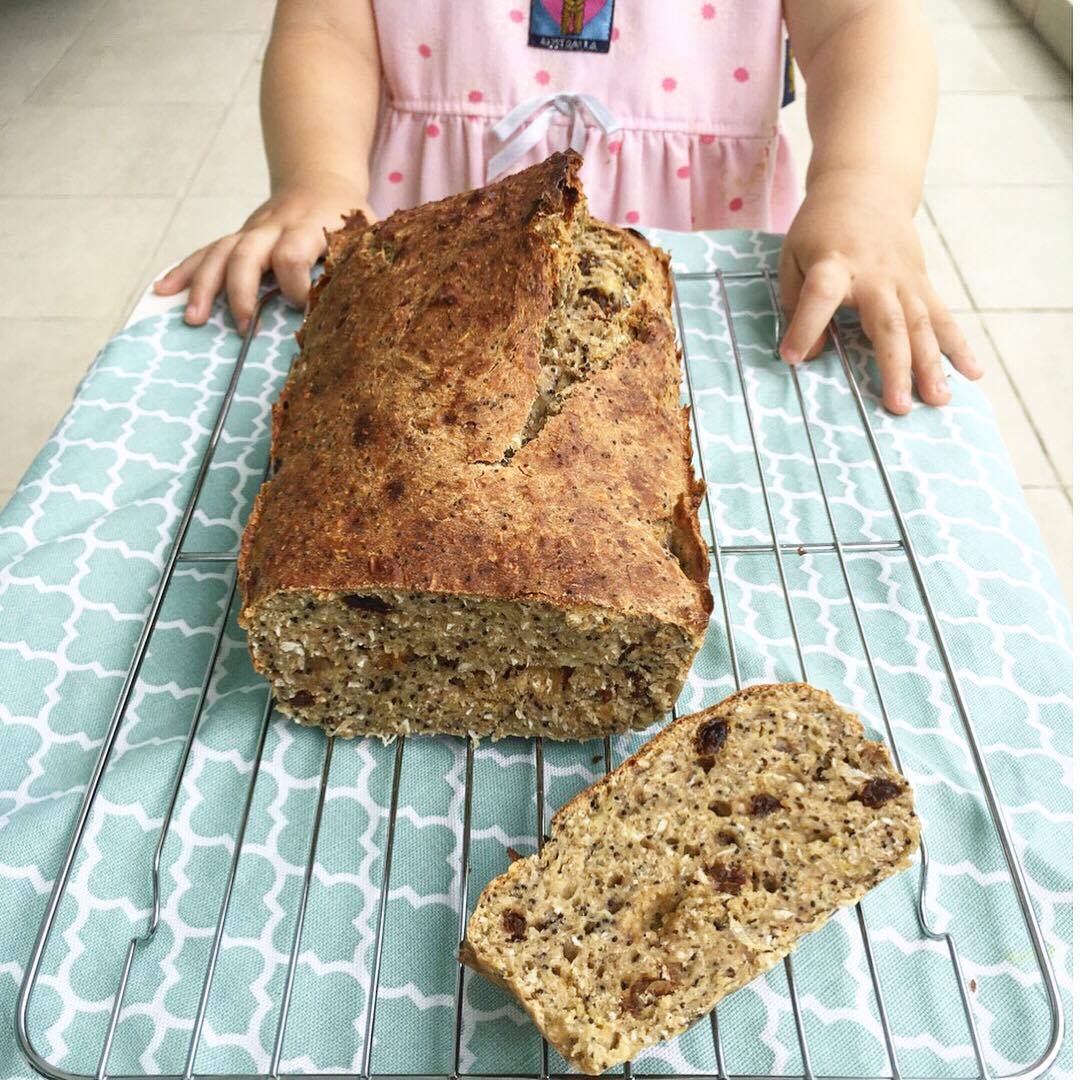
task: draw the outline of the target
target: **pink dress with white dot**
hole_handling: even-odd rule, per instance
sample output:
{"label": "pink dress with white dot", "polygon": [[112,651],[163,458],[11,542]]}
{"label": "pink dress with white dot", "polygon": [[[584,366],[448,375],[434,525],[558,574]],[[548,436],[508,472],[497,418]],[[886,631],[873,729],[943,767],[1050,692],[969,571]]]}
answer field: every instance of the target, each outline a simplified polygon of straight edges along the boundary
{"label": "pink dress with white dot", "polygon": [[[516,171],[570,145],[575,125],[584,161],[583,178],[593,213],[609,221],[684,230],[726,228],[787,229],[798,203],[798,185],[789,149],[778,124],[783,78],[782,0],[617,0],[425,0],[421,3],[373,0],[385,83],[381,121],[372,154],[371,203],[379,216],[486,183],[492,157],[509,144],[513,160],[501,173]],[[583,95],[605,107],[601,118],[571,98],[571,110],[540,102],[513,137],[499,138],[493,127],[512,109],[531,99],[554,94]]]}

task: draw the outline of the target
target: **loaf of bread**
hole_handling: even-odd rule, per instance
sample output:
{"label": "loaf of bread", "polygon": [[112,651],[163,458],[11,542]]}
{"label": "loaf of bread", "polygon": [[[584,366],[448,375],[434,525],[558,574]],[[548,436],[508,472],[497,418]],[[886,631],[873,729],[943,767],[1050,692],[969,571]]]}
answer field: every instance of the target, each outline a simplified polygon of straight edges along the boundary
{"label": "loaf of bread", "polygon": [[546,1038],[576,1070],[595,1075],[684,1030],[728,995],[774,965],[793,949],[800,936],[820,927],[839,906],[856,902],[884,878],[907,866],[918,844],[919,830],[911,788],[892,766],[886,747],[868,740],[857,717],[839,708],[828,694],[799,683],[750,687],[713,707],[672,723],[621,766],[572,800],[552,818],[551,838],[539,854],[519,859],[484,889],[468,925],[461,958],[516,995]]}
{"label": "loaf of bread", "polygon": [[705,633],[711,602],[697,512],[702,491],[692,472],[687,413],[679,404],[680,369],[673,335],[667,258],[638,235],[590,219],[577,177],[578,155],[565,153],[486,188],[406,211],[370,226],[358,215],[329,237],[329,257],[299,338],[301,350],[273,415],[273,477],[261,491],[244,535],[240,560],[242,614],[255,666],[269,678],[284,712],[341,736],[435,732],[580,738],[649,726],[672,706]]}

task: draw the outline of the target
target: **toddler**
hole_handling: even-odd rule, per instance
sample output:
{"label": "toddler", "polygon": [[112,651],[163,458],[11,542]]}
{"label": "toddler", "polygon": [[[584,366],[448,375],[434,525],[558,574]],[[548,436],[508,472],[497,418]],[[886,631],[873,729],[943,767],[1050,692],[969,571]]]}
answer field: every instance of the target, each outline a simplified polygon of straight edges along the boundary
{"label": "toddler", "polygon": [[[885,407],[900,415],[911,410],[913,384],[923,402],[941,406],[951,397],[940,354],[964,375],[977,379],[981,368],[928,278],[914,222],[935,113],[936,71],[928,30],[915,0],[525,0],[279,0],[263,70],[262,116],[272,195],[237,231],[206,245],[169,271],[154,287],[166,296],[190,287],[185,319],[202,325],[222,287],[241,331],[251,319],[262,274],[272,269],[286,299],[300,306],[306,301],[312,267],[326,249],[323,230],[339,228],[342,215],[358,207],[374,217],[485,183],[573,144],[585,158],[582,175],[593,213],[611,222],[681,229],[756,228],[787,232],[780,261],[781,298],[788,320],[780,356],[794,364],[820,351],[829,320],[842,304],[854,306],[879,358]],[[813,150],[802,205],[790,152],[778,125],[786,84],[785,31],[805,81]]]}

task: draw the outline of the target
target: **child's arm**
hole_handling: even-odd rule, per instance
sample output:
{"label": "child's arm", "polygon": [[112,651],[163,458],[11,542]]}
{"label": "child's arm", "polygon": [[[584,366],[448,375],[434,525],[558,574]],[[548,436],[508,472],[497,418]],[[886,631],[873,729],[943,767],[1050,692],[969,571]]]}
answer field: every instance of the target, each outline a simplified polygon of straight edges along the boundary
{"label": "child's arm", "polygon": [[882,375],[884,404],[896,414],[910,411],[912,374],[921,399],[941,406],[951,397],[939,359],[942,350],[959,371],[973,379],[982,371],[956,324],[929,282],[913,218],[919,202],[936,106],[936,66],[929,33],[915,0],[785,0],[785,13],[794,53],[807,83],[807,113],[814,147],[807,177],[807,195],[784,244],[780,266],[782,302],[791,319],[781,347],[782,358],[793,364],[816,352],[835,309],[842,304],[853,304],[874,346]]}
{"label": "child's arm", "polygon": [[169,296],[191,286],[184,319],[195,326],[206,322],[214,298],[224,285],[237,326],[244,331],[254,309],[261,275],[271,267],[286,298],[299,306],[307,299],[311,268],[326,248],[323,229],[339,228],[342,214],[358,208],[368,212],[368,157],[375,130],[380,81],[380,60],[370,0],[279,0],[263,69],[261,99],[263,131],[271,184],[271,197],[238,230],[192,253],[155,284],[156,291]]}

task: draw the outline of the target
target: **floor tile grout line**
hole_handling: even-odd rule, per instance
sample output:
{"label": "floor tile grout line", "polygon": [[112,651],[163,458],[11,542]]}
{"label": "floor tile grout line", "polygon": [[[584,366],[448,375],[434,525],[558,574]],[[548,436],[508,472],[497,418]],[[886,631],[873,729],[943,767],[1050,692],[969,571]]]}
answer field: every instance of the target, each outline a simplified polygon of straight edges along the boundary
{"label": "floor tile grout line", "polygon": [[[1035,422],[1026,400],[1022,395],[983,316],[992,310],[980,308],[976,303],[960,264],[938,224],[936,217],[925,199],[923,203],[926,213],[951,264],[972,304],[971,312],[975,317],[994,354],[997,359],[1002,372],[1020,407],[1022,413],[1060,487],[1064,487],[1065,479],[1049,451],[1042,432]],[[1032,309],[1019,309],[1027,312]]]}
{"label": "floor tile grout line", "polygon": [[30,99],[40,86],[67,57],[70,52],[83,37],[88,27],[105,6],[107,0],[99,0],[98,8],[80,28],[64,50],[48,68],[29,88],[16,107],[21,108],[29,104]]}
{"label": "floor tile grout line", "polygon": [[174,199],[172,211],[159,232],[152,252],[147,258],[135,278],[135,282],[126,295],[118,315],[113,322],[111,334],[116,334],[124,328],[130,315],[138,301],[139,296],[146,290],[150,276],[156,272],[150,263],[155,259],[163,241],[176,218],[185,196],[179,196]]}
{"label": "floor tile grout line", "polygon": [[[99,0],[97,8],[80,28],[72,40],[47,70],[32,84],[23,98],[16,103],[15,108],[32,107],[36,104],[41,105],[55,105],[64,103],[47,101],[35,103],[30,100],[45,81],[67,57],[70,52],[85,36],[89,28],[99,17],[107,6],[107,0]],[[222,31],[202,30],[172,31],[174,36],[216,33],[226,36],[237,36],[258,37],[260,52],[264,47],[262,43],[264,31],[244,30]],[[216,104],[212,102],[171,101],[157,99],[143,104],[166,105],[183,105]],[[82,101],[78,105],[91,107],[100,105],[117,104],[116,102]],[[235,100],[239,90],[239,85],[227,104],[231,105]],[[152,38],[159,36],[153,31],[147,31],[146,36]],[[137,104],[130,101],[124,104]]]}
{"label": "floor tile grout line", "polygon": [[156,99],[147,101],[132,100],[95,101],[91,102],[75,101],[65,101],[27,102],[14,106],[18,110],[24,110],[28,113],[65,109],[89,112],[110,110],[167,108],[172,109],[221,107],[230,107],[236,102],[236,94],[227,99],[177,100]]}
{"label": "floor tile grout line", "polygon": [[964,89],[941,89],[939,93],[939,99],[952,99],[964,97],[979,98],[1016,98],[1027,103],[1052,101],[1057,102],[1072,102],[1073,98],[1066,94],[1045,94],[1014,88],[1015,89],[998,91],[990,90]]}
{"label": "floor tile grout line", "polygon": [[[189,37],[213,35],[227,37],[235,37],[240,36],[257,37],[261,42],[266,30],[239,26],[229,29],[216,29],[212,26],[201,26],[184,28],[163,26],[158,22],[154,28],[140,29],[136,27],[128,31],[133,39],[137,37],[160,39],[161,34],[165,33],[175,37]],[[106,0],[90,18],[83,28],[84,31],[90,28],[98,19],[108,5]],[[105,41],[106,44],[114,44],[115,39]]]}
{"label": "floor tile grout line", "polygon": [[[1034,491],[1041,492],[1060,492],[1066,501],[1070,509],[1074,506],[1070,486],[1054,484],[1056,485],[1022,485],[1022,492]],[[1069,531],[1071,536],[1072,531],[1071,521]]]}
{"label": "floor tile grout line", "polygon": [[[24,99],[18,103],[18,107],[35,106],[61,105],[66,103],[64,99],[32,102],[30,98],[38,91],[43,83],[85,35],[89,22],[78,34],[55,62],[32,87]],[[121,104],[180,105],[218,104],[216,100],[175,100],[167,98],[155,98],[151,101],[144,102],[89,99],[84,98],[78,103],[82,106],[91,107]],[[261,50],[261,36],[251,31],[181,31],[173,32],[173,36],[192,36],[212,33],[222,37],[236,37],[257,38]],[[156,36],[147,32],[147,38]],[[229,98],[229,105],[236,98]]]}
{"label": "floor tile grout line", "polygon": [[1062,485],[1049,485],[1045,486],[1039,485],[1028,485],[1021,488],[1025,495],[1029,492],[1038,493],[1044,493],[1048,492],[1061,494],[1071,508],[1072,500],[1068,488]]}
{"label": "floor tile grout line", "polygon": [[108,316],[78,315],[44,315],[0,315],[0,324],[24,322],[45,323],[84,323],[108,321]]}
{"label": "floor tile grout line", "polygon": [[119,193],[85,194],[76,193],[68,194],[46,194],[42,193],[24,194],[0,194],[0,202],[23,200],[55,201],[57,202],[79,200],[118,200],[145,201],[187,197],[188,192],[185,188],[177,192],[145,193],[137,193],[127,194]]}
{"label": "floor tile grout line", "polygon": [[[94,100],[80,101],[76,107],[89,109],[115,107],[151,107],[158,106],[181,107],[208,107],[224,104],[220,99],[191,99],[183,100],[167,98],[148,100]],[[56,100],[33,102],[28,101],[18,104],[16,108],[34,109],[65,106],[67,102]],[[224,105],[230,108],[236,98],[230,98]]]}
{"label": "floor tile grout line", "polygon": [[[24,111],[31,113],[40,110],[67,108],[83,111],[90,110],[154,108],[185,108],[219,109],[216,125],[210,138],[211,143],[220,131],[226,117],[238,99],[243,80],[243,75],[227,101],[177,101],[156,99],[142,102],[122,101],[32,101],[33,94],[78,43],[107,5],[102,0],[96,12],[91,16],[51,67],[34,83],[23,99],[14,106],[12,112],[0,121],[0,133],[17,114]],[[0,193],[0,200],[27,198],[58,200],[82,198],[185,199],[190,193],[191,185],[209,150],[209,142],[206,151],[196,164],[186,186],[178,192],[143,192],[127,194],[109,193],[88,194],[82,193],[43,193],[21,194]],[[166,231],[175,217],[175,210],[165,227]],[[255,36],[255,31],[243,31],[246,36]]]}
{"label": "floor tile grout line", "polygon": [[1008,89],[948,88],[942,88],[939,92],[939,97],[977,97],[982,98],[1007,97],[1018,98],[1022,100],[1043,100],[1072,101],[1071,97],[1065,93],[1042,92],[1034,90],[1025,90],[1022,86],[1014,85]]}
{"label": "floor tile grout line", "polygon": [[983,306],[967,309],[953,309],[965,313],[979,311],[988,314],[1053,314],[1072,315],[1073,311],[1072,307],[1014,307]]}
{"label": "floor tile grout line", "polygon": [[925,196],[926,187],[921,203],[926,218],[932,229],[962,287],[965,296],[969,303],[969,310],[976,310],[976,305],[973,293],[961,269],[959,262],[944,236]]}
{"label": "floor tile grout line", "polygon": [[[1057,71],[1057,78],[1062,84],[1062,92],[1026,91],[1017,84],[1017,80],[1002,67],[999,59],[983,40],[979,40],[980,45],[1003,79],[1009,80],[1012,84],[1012,90],[946,89],[940,90],[940,96],[963,94],[994,96],[1013,95],[1031,99],[1054,100],[1072,100],[1071,94],[1065,92],[1065,85],[1071,86],[1073,82],[1072,74],[1069,70],[1031,27],[1028,23],[1014,24],[974,24],[964,22],[967,28],[976,31],[976,39],[983,37],[978,31],[998,31],[1007,30],[1021,33],[1031,41],[1043,55],[1042,59],[1054,65]],[[942,26],[953,26],[962,25],[959,21],[932,24]]]}
{"label": "floor tile grout line", "polygon": [[966,306],[957,306],[953,305],[948,307],[951,313],[967,315],[979,312],[996,315],[1021,314],[1049,314],[1072,315],[1074,310],[1070,307],[1011,307],[985,306],[977,307],[972,305]]}
{"label": "floor tile grout line", "polygon": [[1067,481],[1049,449],[1040,426],[1036,423],[1029,405],[1011,371],[984,316],[989,313],[977,308],[972,314],[976,317],[979,326],[998,360],[1002,372],[1017,401],[1026,420],[1060,488],[1064,488]]}
{"label": "floor tile grout line", "polygon": [[924,189],[928,192],[932,191],[979,190],[1022,189],[1027,188],[1043,190],[1063,189],[1071,192],[1073,188],[1072,182],[1020,182],[998,181],[983,183],[937,183],[928,180],[924,185]]}
{"label": "floor tile grout line", "polygon": [[[156,260],[162,243],[176,219],[183,204],[191,194],[196,178],[207,158],[214,143],[224,126],[226,119],[238,101],[241,89],[248,72],[246,67],[230,99],[223,109],[216,125],[206,141],[203,150],[194,166],[182,191],[175,199],[173,210],[160,233],[153,251],[148,257],[139,274],[135,284],[127,296],[121,314],[114,326],[113,334],[122,329],[142,294],[147,287],[149,278],[159,269],[150,264]],[[265,54],[261,52],[247,67],[253,66],[257,62],[261,65]]]}

